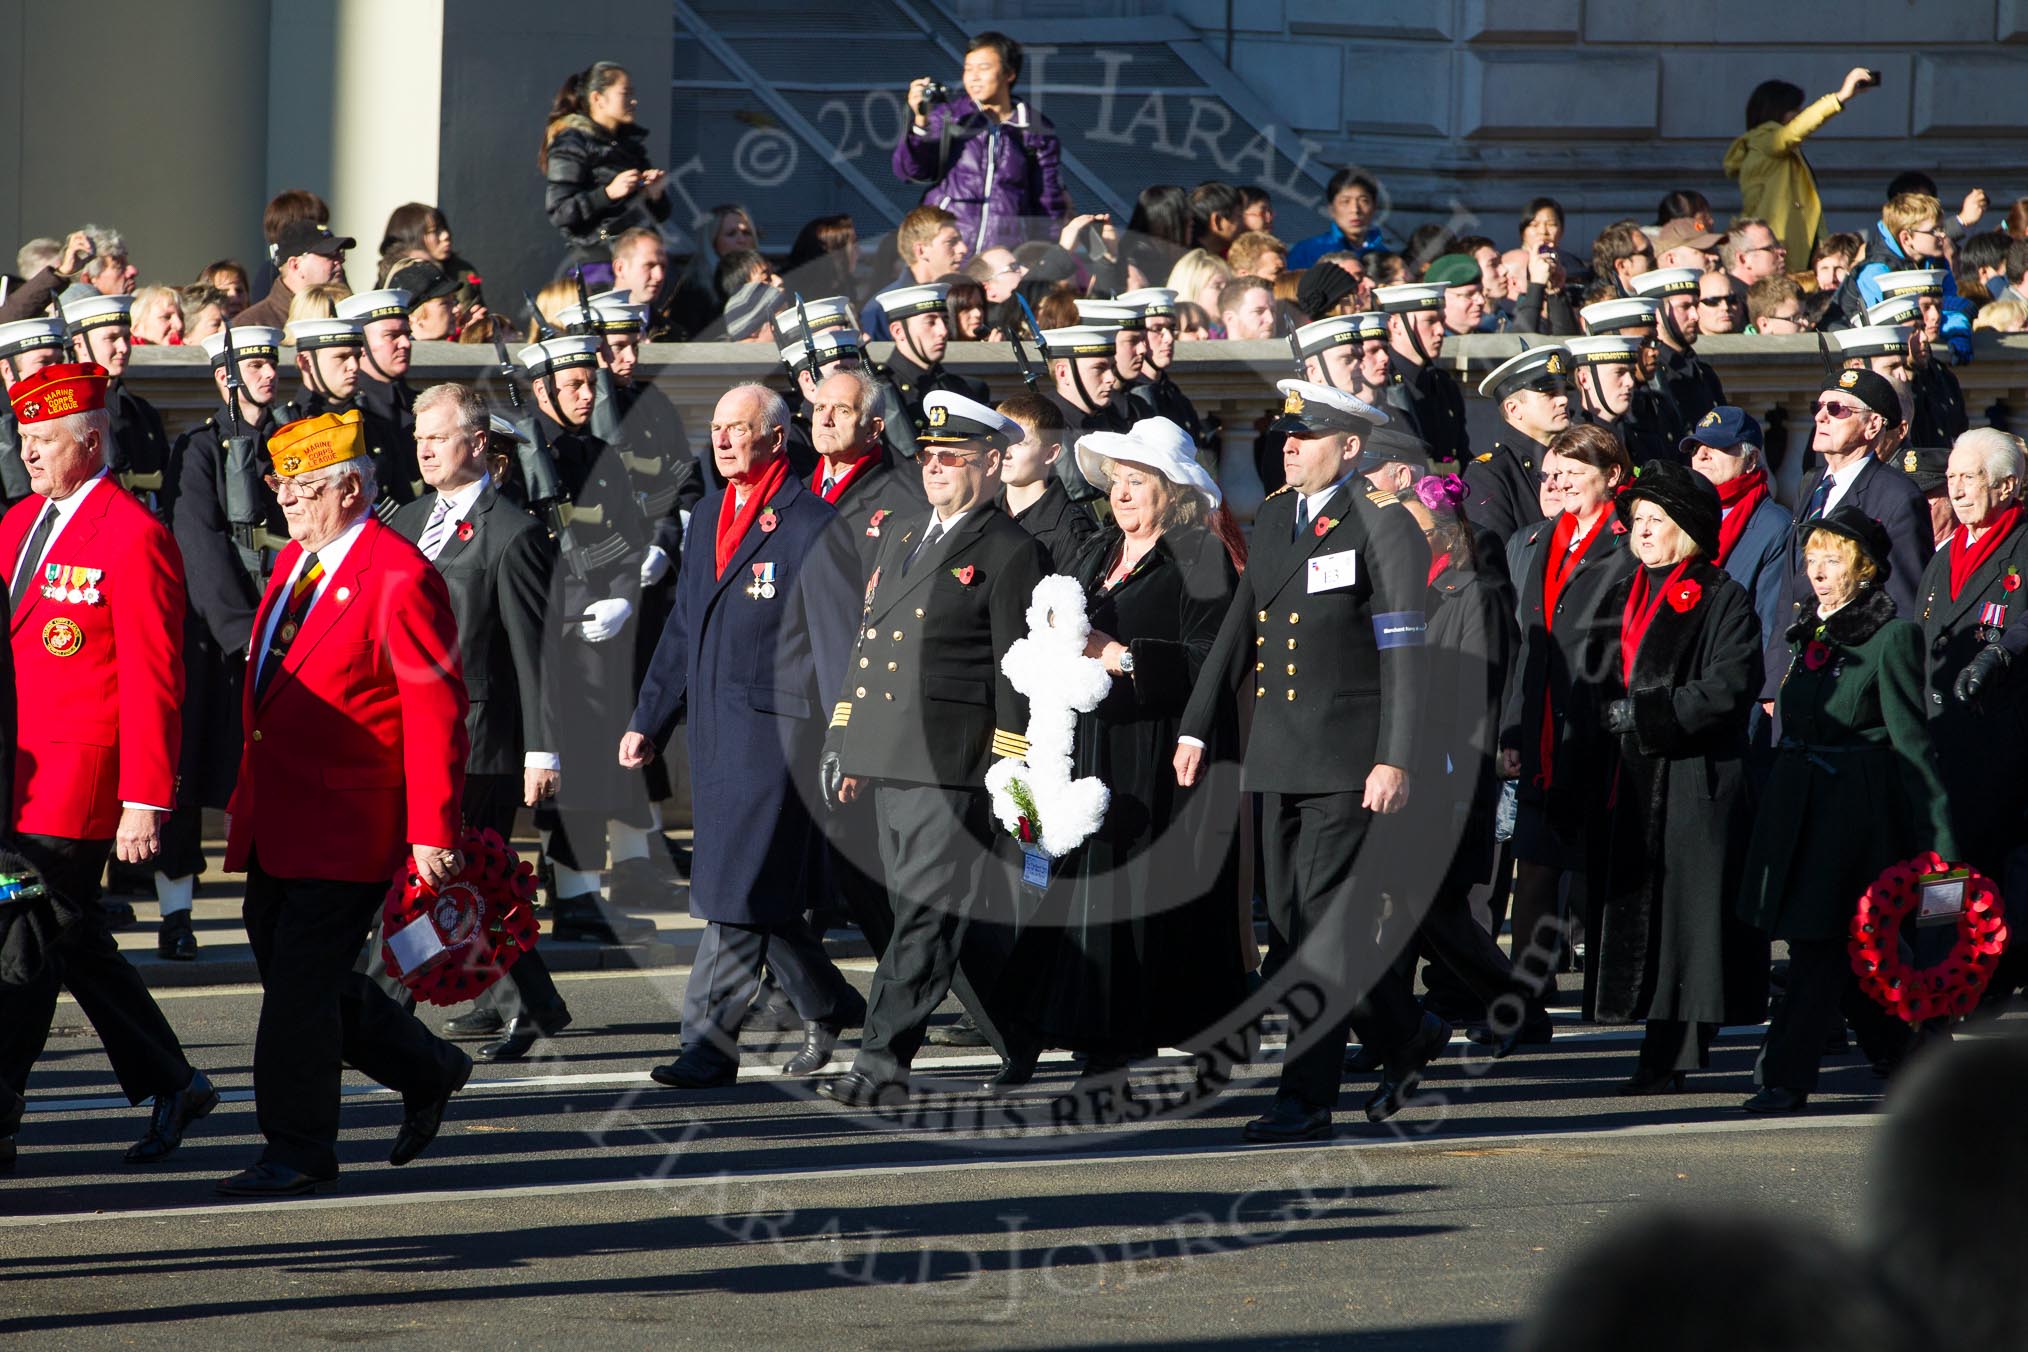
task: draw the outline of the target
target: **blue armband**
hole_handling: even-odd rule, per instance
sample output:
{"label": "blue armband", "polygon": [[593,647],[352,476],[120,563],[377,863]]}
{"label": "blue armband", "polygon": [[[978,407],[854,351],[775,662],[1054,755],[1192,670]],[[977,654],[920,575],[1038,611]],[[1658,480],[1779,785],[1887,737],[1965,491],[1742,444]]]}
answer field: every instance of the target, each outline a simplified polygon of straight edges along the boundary
{"label": "blue armband", "polygon": [[1426,618],[1422,611],[1377,613],[1372,618],[1376,647],[1382,649],[1404,646],[1421,646],[1425,642]]}

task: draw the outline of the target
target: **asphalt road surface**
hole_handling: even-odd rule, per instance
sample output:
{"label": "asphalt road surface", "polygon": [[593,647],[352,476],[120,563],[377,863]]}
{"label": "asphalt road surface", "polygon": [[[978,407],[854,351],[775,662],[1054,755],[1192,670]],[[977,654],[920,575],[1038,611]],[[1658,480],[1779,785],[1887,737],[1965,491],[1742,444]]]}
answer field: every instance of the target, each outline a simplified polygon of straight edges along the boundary
{"label": "asphalt road surface", "polygon": [[[1429,1081],[1429,1099],[1386,1127],[1368,1126],[1355,1110],[1369,1081],[1351,1076],[1338,1139],[1326,1145],[1262,1149],[1238,1144],[1238,1126],[1264,1106],[1275,1036],[1225,1093],[1190,1113],[1124,1131],[1047,1125],[1075,1067],[1059,1057],[1014,1102],[1037,1116],[1031,1127],[900,1124],[836,1107],[773,1072],[793,1049],[780,1034],[754,1035],[738,1087],[698,1094],[659,1088],[645,1071],[672,1056],[682,970],[564,975],[577,1026],[520,1066],[480,1067],[427,1155],[399,1171],[384,1160],[402,1114],[398,1098],[348,1073],[339,1180],[312,1199],[251,1205],[215,1200],[211,1185],[256,1157],[250,1056],[259,992],[246,986],[162,992],[165,1011],[226,1099],[163,1167],[134,1170],[119,1155],[145,1129],[145,1110],[126,1107],[90,1028],[67,998],[32,1084],[17,1174],[0,1180],[0,1338],[38,1335],[62,1347],[351,1343],[438,1349],[481,1346],[924,1348],[1215,1346],[1496,1349],[1562,1259],[1608,1223],[1652,1203],[1749,1206],[1851,1227],[1882,1087],[1855,1055],[1833,1059],[1809,1114],[1774,1123],[1744,1117],[1757,1030],[1729,1030],[1687,1094],[1626,1101],[1610,1092],[1632,1069],[1638,1030],[1560,1026],[1558,1042],[1489,1064],[1458,1041]],[[976,1108],[991,1053],[928,1051],[918,1082]],[[1185,1058],[1173,1055],[1136,1068],[1141,1091],[1184,1082]]]}

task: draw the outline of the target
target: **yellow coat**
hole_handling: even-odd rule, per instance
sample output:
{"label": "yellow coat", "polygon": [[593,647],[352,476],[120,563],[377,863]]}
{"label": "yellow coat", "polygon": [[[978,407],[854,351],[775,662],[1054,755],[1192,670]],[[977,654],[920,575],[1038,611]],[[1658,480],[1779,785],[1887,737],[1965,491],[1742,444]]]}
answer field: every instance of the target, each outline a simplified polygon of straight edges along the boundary
{"label": "yellow coat", "polygon": [[1776,238],[1787,247],[1790,271],[1803,269],[1819,234],[1822,210],[1813,174],[1802,153],[1802,142],[1843,109],[1837,94],[1827,94],[1803,109],[1786,123],[1767,121],[1737,138],[1727,150],[1723,164],[1726,174],[1741,184],[1743,216],[1766,218]]}

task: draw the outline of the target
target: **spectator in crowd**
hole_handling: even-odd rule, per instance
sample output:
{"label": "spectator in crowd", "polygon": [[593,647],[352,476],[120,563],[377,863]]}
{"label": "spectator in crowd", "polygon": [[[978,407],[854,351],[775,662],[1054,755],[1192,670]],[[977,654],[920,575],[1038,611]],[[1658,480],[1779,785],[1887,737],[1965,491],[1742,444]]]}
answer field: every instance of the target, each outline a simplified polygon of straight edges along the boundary
{"label": "spectator in crowd", "polygon": [[329,226],[330,211],[327,203],[318,195],[305,189],[285,189],[269,201],[263,212],[263,231],[267,250],[257,274],[249,280],[245,301],[250,304],[255,296],[265,296],[272,288],[280,267],[276,249],[282,230],[295,221]]}
{"label": "spectator in crowd", "polygon": [[1569,274],[1562,256],[1552,249],[1547,252],[1523,247],[1498,255],[1498,266],[1511,298],[1505,305],[1509,329],[1516,332],[1562,336],[1578,334],[1579,324],[1571,303]]}
{"label": "spectator in crowd", "polygon": [[273,287],[262,300],[248,307],[231,321],[235,325],[281,328],[286,322],[293,297],[302,290],[343,279],[344,253],[357,245],[352,237],[334,235],[327,226],[297,220],[283,227],[274,247],[278,271]]}
{"label": "spectator in crowd", "polygon": [[1221,295],[1221,321],[1225,338],[1232,341],[1253,341],[1274,339],[1277,335],[1277,314],[1272,284],[1254,276],[1238,276],[1223,288]]}
{"label": "spectator in crowd", "polygon": [[1766,277],[1752,284],[1745,295],[1749,321],[1746,332],[1756,334],[1791,335],[1808,331],[1814,327],[1814,322],[1807,309],[1802,288],[1789,276],[1783,274]]}
{"label": "spectator in crowd", "polygon": [[184,340],[184,317],[179,294],[175,288],[158,284],[139,288],[135,291],[131,315],[131,341],[136,345],[180,345]]}
{"label": "spectator in crowd", "polygon": [[668,320],[688,334],[701,333],[722,311],[730,293],[719,290],[718,273],[724,258],[735,253],[758,251],[759,233],[746,207],[735,204],[720,204],[709,209],[696,232],[700,241],[673,290],[668,302]]}
{"label": "spectator in crowd", "polygon": [[853,219],[848,213],[815,217],[802,227],[793,243],[782,269],[782,275],[791,291],[811,296],[843,295],[853,299],[858,291],[857,275],[860,261],[859,243]]}
{"label": "spectator in crowd", "polygon": [[[1862,261],[1846,278],[1831,306],[1848,323],[1859,323],[1864,313],[1884,299],[1879,279],[1888,274],[1912,269],[1945,268],[1946,242],[1941,204],[1935,196],[1905,192],[1890,199],[1883,207]],[[1969,306],[1957,296],[1955,282],[1947,268],[1944,273],[1942,334],[1961,364],[1971,359]]]}
{"label": "spectator in crowd", "polygon": [[1783,621],[1787,618],[1788,554],[1791,523],[1788,511],[1774,500],[1764,452],[1764,434],[1758,421],[1741,409],[1722,405],[1700,422],[1681,445],[1692,469],[1716,488],[1721,514],[1715,550],[1710,557],[1748,594],[1761,630],[1761,652],[1772,644]]}
{"label": "spectator in crowd", "polygon": [[720,323],[724,341],[747,343],[774,343],[776,336],[773,318],[785,306],[787,299],[782,292],[765,281],[753,279],[743,284],[726,302]]}
{"label": "spectator in crowd", "polygon": [[1715,223],[1710,205],[1703,193],[1692,190],[1676,190],[1666,194],[1659,204],[1653,229],[1658,231],[1678,221],[1684,222],[1691,231],[1697,233],[1713,232]]}
{"label": "spectator in crowd", "polygon": [[39,237],[23,243],[16,255],[16,273],[18,278],[30,278],[55,263],[63,251],[63,242],[50,237]]}
{"label": "spectator in crowd", "polygon": [[1823,236],[1809,252],[1809,269],[1814,278],[1816,290],[1828,296],[1839,289],[1851,269],[1857,266],[1865,251],[1865,238],[1861,235],[1849,232],[1838,232]]}
{"label": "spectator in crowd", "polygon": [[1731,273],[1715,270],[1706,272],[1700,277],[1698,290],[1699,322],[1702,332],[1709,334],[1741,333],[1747,322],[1746,294],[1744,285]]}
{"label": "spectator in crowd", "polygon": [[1807,257],[1818,241],[1823,213],[1814,175],[1803,151],[1804,143],[1860,91],[1876,86],[1877,80],[1865,67],[1855,67],[1847,73],[1839,89],[1806,105],[1801,88],[1779,79],[1762,82],[1749,94],[1745,109],[1746,131],[1731,143],[1722,160],[1726,175],[1740,184],[1743,217],[1762,219],[1791,257]]}
{"label": "spectator in crowd", "polygon": [[1244,232],[1272,233],[1275,214],[1270,196],[1267,191],[1255,185],[1242,184],[1238,186],[1241,202],[1241,227]]}
{"label": "spectator in crowd", "polygon": [[53,251],[46,246],[54,241],[36,240],[23,247],[17,256],[17,264],[26,280],[9,292],[4,302],[0,302],[0,324],[43,316],[56,295],[81,278],[93,245],[83,231],[74,232]]}
{"label": "spectator in crowd", "polygon": [[[1051,121],[1013,92],[1024,65],[1021,44],[1000,33],[986,30],[971,38],[964,56],[962,95],[955,96],[929,76],[917,77],[909,86],[904,102],[913,116],[893,150],[892,169],[897,178],[927,185],[921,201],[951,212],[967,253],[996,245],[1015,245],[1034,236],[1048,237],[1068,214],[1069,198],[1060,181],[1060,146]],[[961,258],[930,276],[954,270]]]}
{"label": "spectator in crowd", "polygon": [[1434,222],[1427,222],[1418,226],[1410,233],[1405,251],[1410,273],[1414,280],[1427,280],[1428,269],[1438,258],[1455,251],[1456,237],[1447,226]]}
{"label": "spectator in crowd", "polygon": [[645,341],[677,341],[689,338],[690,332],[679,327],[660,305],[668,272],[667,254],[659,231],[638,227],[621,234],[612,245],[613,288],[632,303],[648,307],[649,318]]}
{"label": "spectator in crowd", "polygon": [[[1963,240],[1971,229],[1982,219],[1990,202],[1984,189],[1974,188],[1967,191],[1957,214],[1944,216],[1941,223],[1946,236],[1954,244]],[[1899,174],[1889,182],[1882,201],[1910,193],[1942,199],[1934,178],[1919,170],[1908,170]]]}
{"label": "spectator in crowd", "polygon": [[1592,249],[1592,272],[1600,282],[1609,281],[1615,288],[1614,295],[1633,295],[1632,284],[1634,279],[1656,267],[1656,255],[1654,243],[1636,222],[1627,219],[1614,222],[1605,227],[1595,239]]}
{"label": "spectator in crowd", "polygon": [[1241,200],[1238,190],[1231,185],[1217,180],[1209,180],[1191,190],[1189,201],[1192,219],[1192,245],[1224,258],[1240,233]]}
{"label": "spectator in crowd", "polygon": [[1952,263],[1959,293],[1968,303],[1978,307],[1998,297],[1996,293],[2006,286],[2006,257],[2011,241],[2004,231],[1992,230],[1970,235],[1957,249]]}
{"label": "spectator in crowd", "polygon": [[454,305],[460,289],[459,281],[430,260],[412,260],[399,266],[388,278],[389,287],[408,293],[410,334],[412,341],[451,341],[455,339],[456,315]]}
{"label": "spectator in crowd", "polygon": [[1013,251],[997,246],[967,260],[963,273],[981,285],[988,305],[997,307],[1008,301],[1028,274],[1027,266],[1017,259]]}
{"label": "spectator in crowd", "polygon": [[209,265],[200,272],[194,285],[208,286],[218,291],[225,307],[225,318],[230,320],[251,302],[251,285],[246,269],[236,261],[220,260]]}
{"label": "spectator in crowd", "polygon": [[1191,248],[1191,223],[1189,193],[1176,185],[1155,185],[1144,189],[1139,193],[1128,223],[1129,239],[1138,244],[1149,246],[1163,261],[1166,267],[1173,268],[1175,261]]}
{"label": "spectator in crowd", "polygon": [[396,208],[389,217],[379,248],[379,286],[394,285],[388,279],[405,261],[422,260],[431,261],[457,282],[459,288],[453,302],[461,326],[474,318],[473,307],[480,303],[480,276],[474,264],[455,253],[451,226],[439,207],[412,201]]}
{"label": "spectator in crowd", "polygon": [[1698,229],[1690,218],[1678,218],[1659,228],[1653,236],[1658,268],[1689,268],[1701,272],[1718,268],[1718,248],[1723,237],[1713,231]]}
{"label": "spectator in crowd", "polygon": [[1215,316],[1223,312],[1222,293],[1234,275],[1230,265],[1223,259],[1202,249],[1194,249],[1182,256],[1163,284],[1164,288],[1176,292],[1179,300],[1196,304],[1208,315]]}
{"label": "spectator in crowd", "polygon": [[2004,333],[2020,332],[2028,327],[2028,303],[2018,299],[1995,300],[1981,307],[1974,319],[1973,324],[1974,331],[1990,331]]}
{"label": "spectator in crowd", "polygon": [[95,254],[84,266],[79,279],[104,295],[131,295],[137,286],[138,270],[130,261],[126,240],[120,232],[108,227],[88,223],[81,229],[94,246]]}
{"label": "spectator in crowd", "polygon": [[1237,275],[1250,275],[1273,281],[1283,275],[1288,246],[1271,235],[1261,232],[1245,232],[1234,239],[1225,255],[1226,262]]}
{"label": "spectator in crowd", "polygon": [[[903,270],[902,276],[882,288],[882,292],[902,287],[926,285],[947,274],[961,270],[970,250],[962,237],[959,218],[941,207],[923,204],[905,214],[894,235]],[[881,294],[876,294],[860,312],[861,331],[878,336],[886,332],[888,322],[881,304]]]}
{"label": "spectator in crowd", "polygon": [[736,250],[721,256],[714,278],[714,288],[720,294],[729,298],[748,283],[760,282],[779,290],[783,289],[781,279],[764,255],[756,250]]}
{"label": "spectator in crowd", "polygon": [[224,292],[206,284],[196,283],[182,289],[178,295],[184,324],[183,339],[184,344],[195,344],[226,326],[230,318],[228,302]]}
{"label": "spectator in crowd", "polygon": [[1425,283],[1444,287],[1443,303],[1444,329],[1447,334],[1465,335],[1478,332],[1486,312],[1486,301],[1480,266],[1470,255],[1462,252],[1446,253],[1434,261],[1424,276]]}
{"label": "spectator in crowd", "polygon": [[964,342],[988,340],[986,299],[984,288],[976,281],[960,272],[939,280],[947,286],[946,309],[950,327],[950,340]]}
{"label": "spectator in crowd", "polygon": [[1376,219],[1381,205],[1378,182],[1362,171],[1348,167],[1335,172],[1327,183],[1325,197],[1332,224],[1324,232],[1295,243],[1288,252],[1287,267],[1302,270],[1312,265],[1325,253],[1348,251],[1362,254],[1387,247]]}
{"label": "spectator in crowd", "polygon": [[1720,261],[1723,268],[1740,282],[1743,290],[1764,278],[1785,274],[1787,251],[1766,221],[1752,217],[1743,217],[1734,221],[1720,242]]}
{"label": "spectator in crowd", "polygon": [[[635,119],[638,100],[628,71],[616,62],[600,61],[566,78],[551,102],[537,164],[545,179],[545,211],[567,247],[563,267],[609,262],[607,241],[635,226],[655,227],[670,217],[666,172],[653,166],[646,147],[647,132]],[[609,279],[609,270],[596,271],[594,289],[601,289]]]}
{"label": "spectator in crowd", "polygon": [[1200,305],[1193,301],[1180,299],[1176,303],[1176,312],[1178,324],[1177,337],[1179,341],[1202,341],[1210,339],[1214,336],[1210,314]]}

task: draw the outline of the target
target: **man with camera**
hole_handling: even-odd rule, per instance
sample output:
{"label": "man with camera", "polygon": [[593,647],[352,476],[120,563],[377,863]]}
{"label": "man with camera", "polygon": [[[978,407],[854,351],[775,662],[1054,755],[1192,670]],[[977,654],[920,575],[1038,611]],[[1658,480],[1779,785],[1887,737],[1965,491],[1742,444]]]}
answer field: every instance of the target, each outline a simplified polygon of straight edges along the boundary
{"label": "man with camera", "polygon": [[[1060,143],[1049,120],[1012,92],[1023,66],[1020,44],[997,32],[982,32],[972,39],[965,54],[961,94],[926,76],[911,82],[905,99],[914,118],[893,151],[892,164],[896,177],[928,185],[921,202],[941,207],[955,215],[968,254],[996,246],[1012,247],[1035,235],[1052,238],[1067,212],[1068,200],[1059,180]],[[1051,222],[1046,232],[1031,228],[1029,222],[1038,218]]]}

